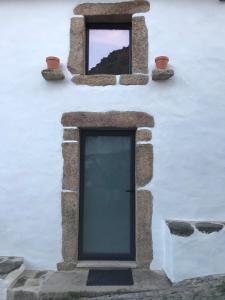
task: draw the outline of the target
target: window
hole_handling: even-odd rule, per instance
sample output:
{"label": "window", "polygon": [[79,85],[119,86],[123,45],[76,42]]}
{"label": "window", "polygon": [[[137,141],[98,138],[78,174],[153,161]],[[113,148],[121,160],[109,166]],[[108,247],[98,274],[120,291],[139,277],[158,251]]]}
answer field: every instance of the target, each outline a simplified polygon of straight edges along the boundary
{"label": "window", "polygon": [[110,24],[104,23],[88,23],[86,26],[86,74],[90,75],[97,74],[111,74],[115,75],[124,74],[129,74],[132,72],[131,67],[132,58],[131,47],[132,23],[115,24],[109,23]]}
{"label": "window", "polygon": [[70,38],[70,49],[67,67],[73,75],[72,81],[77,85],[102,86],[120,84],[123,85],[142,85],[147,84],[149,80],[148,69],[148,32],[144,16],[135,14],[149,12],[150,5],[148,0],[139,1],[135,0],[113,3],[104,2],[98,3],[83,3],[76,6],[74,10],[75,16],[71,17]]}

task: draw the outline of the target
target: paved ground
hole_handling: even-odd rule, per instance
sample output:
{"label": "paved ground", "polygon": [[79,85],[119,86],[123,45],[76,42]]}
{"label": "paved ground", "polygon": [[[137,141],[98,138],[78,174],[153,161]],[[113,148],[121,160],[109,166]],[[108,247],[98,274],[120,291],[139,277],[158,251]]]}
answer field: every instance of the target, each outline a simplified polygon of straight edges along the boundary
{"label": "paved ground", "polygon": [[[133,293],[100,297],[95,297],[90,300],[132,300],[130,299],[137,300],[225,300],[225,276],[210,276],[208,277],[186,280],[176,285],[175,285],[168,289],[153,290],[145,292]],[[90,298],[79,298],[85,300]]]}
{"label": "paved ground", "polygon": [[94,300],[131,300],[129,299],[140,300],[225,300],[225,275],[221,276],[212,276],[184,281],[178,284],[172,286],[163,273],[135,270],[134,275],[135,286],[131,287],[86,287],[87,270],[79,270],[71,272],[49,272],[25,271],[11,288],[8,292],[8,300],[79,300],[77,299],[85,300],[89,299]]}

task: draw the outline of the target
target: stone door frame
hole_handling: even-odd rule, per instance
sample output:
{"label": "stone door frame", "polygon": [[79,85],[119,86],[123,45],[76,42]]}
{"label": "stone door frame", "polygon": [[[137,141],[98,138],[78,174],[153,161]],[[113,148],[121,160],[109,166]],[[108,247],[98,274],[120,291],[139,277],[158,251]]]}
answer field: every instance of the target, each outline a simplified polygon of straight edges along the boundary
{"label": "stone door frame", "polygon": [[[63,114],[62,119],[62,124],[64,128],[62,151],[64,163],[63,166],[63,175],[61,201],[62,223],[62,253],[63,261],[57,264],[58,270],[72,270],[79,266],[78,257],[79,212],[80,156],[80,137],[79,130],[87,128],[98,129],[136,129],[135,158],[135,179],[136,193],[135,197],[136,231],[136,259],[133,266],[140,268],[148,268],[153,258],[152,247],[151,222],[152,220],[152,202],[153,198],[151,192],[143,187],[148,184],[152,178],[153,172],[153,146],[149,142],[151,139],[151,131],[148,129],[154,127],[154,121],[153,117],[143,112],[120,112],[113,111],[109,112],[72,112]],[[121,267],[121,262],[114,262],[113,267]],[[93,266],[97,266],[102,265],[102,262],[93,262]]]}

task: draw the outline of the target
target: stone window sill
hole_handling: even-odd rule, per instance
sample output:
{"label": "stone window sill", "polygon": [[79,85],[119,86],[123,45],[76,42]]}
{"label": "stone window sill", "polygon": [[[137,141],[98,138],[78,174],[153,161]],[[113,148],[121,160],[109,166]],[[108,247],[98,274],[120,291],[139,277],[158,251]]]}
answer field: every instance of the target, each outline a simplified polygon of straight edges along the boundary
{"label": "stone window sill", "polygon": [[[72,79],[73,82],[77,85],[100,86],[117,85],[117,76],[115,75],[100,74],[98,75],[75,75]],[[149,76],[146,74],[123,74],[125,75],[120,75],[119,80],[119,84],[122,85],[145,85],[147,84],[149,80]]]}

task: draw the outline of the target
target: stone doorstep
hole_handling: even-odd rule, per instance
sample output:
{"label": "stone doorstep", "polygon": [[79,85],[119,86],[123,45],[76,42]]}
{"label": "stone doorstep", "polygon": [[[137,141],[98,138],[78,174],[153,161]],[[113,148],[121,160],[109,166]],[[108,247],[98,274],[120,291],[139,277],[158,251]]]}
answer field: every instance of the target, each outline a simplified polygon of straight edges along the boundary
{"label": "stone doorstep", "polygon": [[162,272],[154,272],[142,269],[137,269],[133,270],[134,286],[86,286],[88,273],[88,269],[80,269],[70,272],[45,272],[37,279],[37,271],[25,271],[8,291],[8,300],[47,300],[68,299],[70,297],[90,297],[114,294],[141,292],[141,291],[163,289],[169,289],[171,285],[165,274]]}
{"label": "stone doorstep", "polygon": [[[163,272],[156,272],[138,269],[133,271],[135,285],[130,287],[96,287],[86,286],[88,270],[83,269],[70,272],[43,272],[41,276],[37,275],[39,271],[26,271],[19,277],[20,284],[16,283],[8,289],[8,296],[7,300],[71,300],[80,299],[104,300],[108,299],[113,300],[129,300],[133,299],[144,300],[182,300],[192,300],[196,299],[203,300],[225,300],[225,275],[215,275],[185,280],[181,282],[172,285]],[[21,278],[26,278],[25,282]],[[25,283],[21,286],[22,281]]]}

